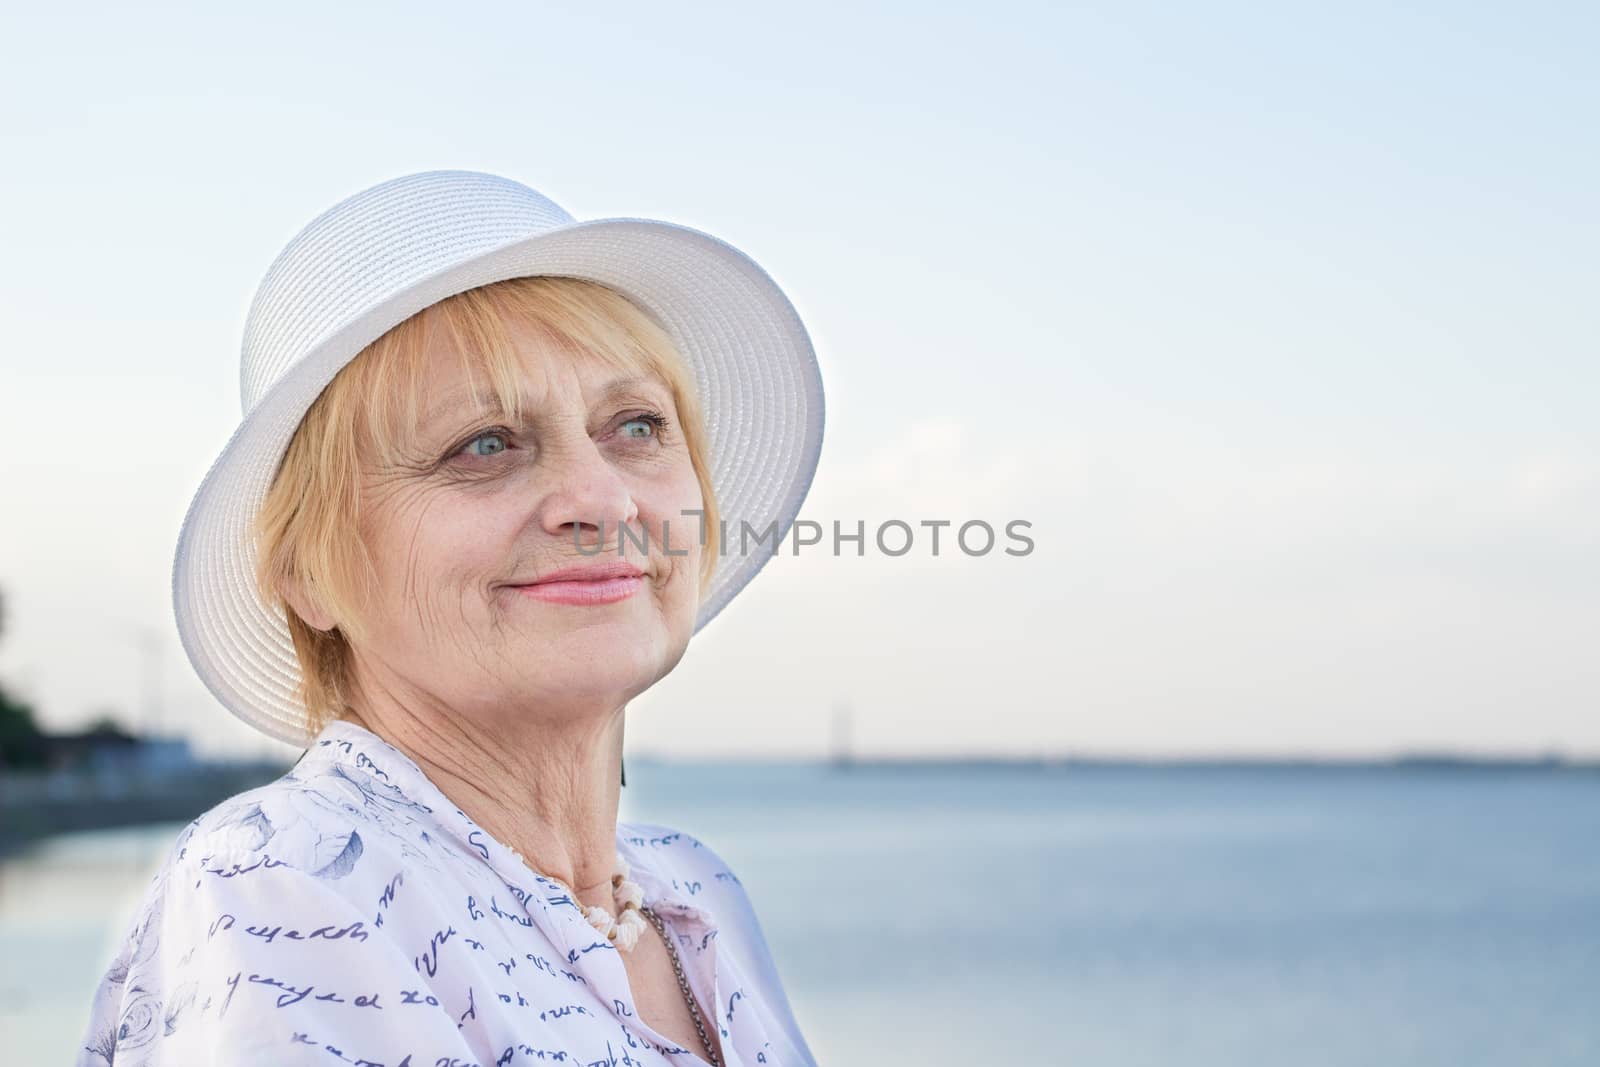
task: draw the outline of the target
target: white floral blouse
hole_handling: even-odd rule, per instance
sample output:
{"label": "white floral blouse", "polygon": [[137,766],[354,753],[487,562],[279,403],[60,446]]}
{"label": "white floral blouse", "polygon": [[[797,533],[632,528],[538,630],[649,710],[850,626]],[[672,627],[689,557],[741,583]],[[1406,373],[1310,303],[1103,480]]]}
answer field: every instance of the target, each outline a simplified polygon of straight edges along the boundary
{"label": "white floral blouse", "polygon": [[[284,777],[220,803],[185,828],[148,888],[121,948],[97,988],[77,1067],[352,1064],[374,1067],[507,1067],[538,1062],[578,1065],[699,1065],[705,1052],[680,1047],[638,1017],[618,949],[595,931],[561,887],[533,871],[450,802],[409,758],[363,727],[342,720],[330,723]],[[815,1064],[791,1010],[749,898],[738,879],[712,850],[690,835],[657,825],[621,822],[616,843],[646,901],[666,923],[708,1026],[714,1020],[728,1067]]]}

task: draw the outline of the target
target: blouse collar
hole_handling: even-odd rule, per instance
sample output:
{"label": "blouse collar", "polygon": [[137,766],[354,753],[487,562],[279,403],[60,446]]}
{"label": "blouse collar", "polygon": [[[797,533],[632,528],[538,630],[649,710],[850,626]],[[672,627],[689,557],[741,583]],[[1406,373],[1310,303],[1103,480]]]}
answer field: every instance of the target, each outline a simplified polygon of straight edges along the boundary
{"label": "blouse collar", "polygon": [[[457,807],[408,756],[365,727],[346,720],[332,720],[321,730],[291,773],[302,780],[323,773],[340,773],[394,805],[410,807],[424,825],[434,826],[456,846],[451,850],[463,863],[488,865],[525,912],[526,925],[537,926],[573,972],[583,975],[604,998],[627,1006],[629,1015],[636,1015],[631,988],[618,950],[591,925],[562,885],[536,872]],[[641,886],[645,905],[669,918],[678,916],[707,940],[718,930],[714,916],[697,905],[659,863],[650,838],[630,838],[633,827],[619,823],[616,848],[629,865],[630,877]],[[766,1047],[766,1032],[746,1017],[733,1035],[719,1022],[729,1065],[762,1059],[758,1050]],[[494,907],[523,923],[511,910],[512,903],[492,895],[488,901],[468,902],[486,911]],[[713,1001],[722,1003],[725,976],[712,964]]]}
{"label": "blouse collar", "polygon": [[[367,728],[350,720],[331,719],[312,742],[293,773],[302,777],[320,768],[338,766],[365,776],[374,789],[389,793],[391,801],[404,803],[431,816],[432,821],[471,855],[476,855],[515,890],[519,889],[530,912],[557,910],[576,920],[584,937],[593,930],[561,884],[533,870],[509,848],[459,809],[409,756]],[[646,905],[661,911],[679,911],[711,921],[710,915],[698,907],[667,875],[653,866],[651,849],[633,844],[620,822],[616,832],[617,849],[629,866],[630,878],[640,885]],[[534,907],[535,894],[546,905],[541,909]]]}

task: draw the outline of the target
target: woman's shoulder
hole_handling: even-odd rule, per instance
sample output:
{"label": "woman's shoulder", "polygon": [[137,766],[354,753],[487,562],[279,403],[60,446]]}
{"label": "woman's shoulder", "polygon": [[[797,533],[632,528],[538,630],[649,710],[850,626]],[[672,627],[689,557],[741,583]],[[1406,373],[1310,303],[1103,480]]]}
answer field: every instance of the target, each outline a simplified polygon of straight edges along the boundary
{"label": "woman's shoulder", "polygon": [[[315,1000],[362,1007],[375,980],[416,981],[412,946],[402,938],[412,920],[430,915],[433,894],[415,894],[405,920],[392,922],[397,889],[424,880],[435,856],[423,853],[419,865],[405,862],[406,820],[424,820],[425,814],[405,809],[399,798],[370,796],[369,784],[338,773],[291,771],[272,782],[232,795],[201,814],[180,831],[146,888],[97,988],[80,1063],[104,1067],[118,1050],[161,1042],[165,1063],[202,1062],[183,1041],[165,1042],[187,1018],[209,1021],[182,1025],[187,1038],[201,1044],[226,1039],[247,1045],[269,1017],[228,1008],[245,988],[253,999],[270,986],[279,1008],[304,1001],[294,1014],[309,1014]],[[335,1030],[340,1020],[320,1015],[313,1023]]]}
{"label": "woman's shoulder", "polygon": [[242,901],[251,899],[271,909],[276,899],[306,902],[343,898],[341,909],[356,901],[368,902],[397,869],[408,868],[418,877],[437,867],[436,854],[427,848],[429,827],[405,825],[426,818],[425,814],[367,800],[371,787],[339,769],[334,774],[320,768],[310,772],[293,768],[273,781],[228,796],[183,826],[167,847],[140,895],[124,935],[133,942],[174,919],[184,921],[205,910],[226,914]]}
{"label": "woman's shoulder", "polygon": [[355,872],[369,852],[391,851],[411,860],[417,842],[428,843],[433,811],[386,786],[379,778],[341,764],[301,764],[270,782],[232,795],[202,813],[181,831],[166,860],[167,866],[190,865],[194,872],[229,878],[260,868],[287,868],[325,882],[336,882]]}

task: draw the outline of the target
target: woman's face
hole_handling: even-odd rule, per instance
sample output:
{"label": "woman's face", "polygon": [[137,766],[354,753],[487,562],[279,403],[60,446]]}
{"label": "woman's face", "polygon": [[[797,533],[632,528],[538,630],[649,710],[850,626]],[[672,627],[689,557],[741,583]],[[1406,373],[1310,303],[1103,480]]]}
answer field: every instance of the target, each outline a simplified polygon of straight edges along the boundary
{"label": "woman's face", "polygon": [[[480,720],[557,709],[568,716],[615,710],[674,668],[687,646],[699,604],[701,492],[669,387],[653,377],[640,380],[548,338],[520,320],[506,323],[521,362],[526,409],[520,425],[488,405],[478,408],[446,331],[434,330],[427,346],[423,413],[402,468],[380,470],[370,462],[363,481],[360,532],[372,552],[378,585],[365,643],[354,648],[358,683],[403,687],[402,693]],[[632,563],[643,575],[622,582],[529,586],[561,569]]]}

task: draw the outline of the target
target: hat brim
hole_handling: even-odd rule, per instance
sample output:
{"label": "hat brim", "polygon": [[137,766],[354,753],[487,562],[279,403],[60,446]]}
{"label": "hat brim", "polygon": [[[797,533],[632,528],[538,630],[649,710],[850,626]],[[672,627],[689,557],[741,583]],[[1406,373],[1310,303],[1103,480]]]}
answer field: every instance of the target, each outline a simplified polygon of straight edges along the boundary
{"label": "hat brim", "polygon": [[[671,337],[694,377],[705,424],[710,479],[730,532],[745,522],[763,534],[775,521],[781,544],[797,515],[819,462],[824,423],[824,396],[820,370],[810,338],[789,299],[759,265],[735,247],[693,228],[649,219],[615,218],[572,222],[472,257],[404,288],[313,347],[247,413],[211,467],[189,506],[178,540],[173,572],[173,602],[182,644],[204,684],[234,715],[274,738],[302,748],[312,740],[298,693],[302,675],[283,611],[257,596],[253,522],[288,443],[312,402],[345,365],[374,340],[412,315],[454,294],[510,278],[540,274],[584,278],[615,288],[655,316]],[[751,554],[723,550],[695,620],[697,634],[775,555],[778,545],[763,540]]]}

